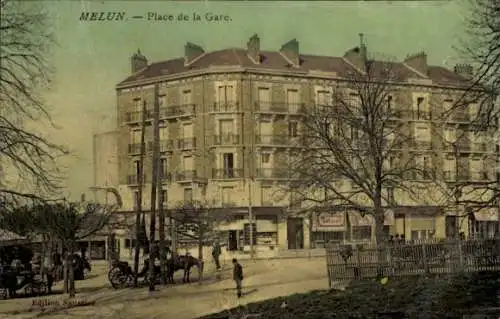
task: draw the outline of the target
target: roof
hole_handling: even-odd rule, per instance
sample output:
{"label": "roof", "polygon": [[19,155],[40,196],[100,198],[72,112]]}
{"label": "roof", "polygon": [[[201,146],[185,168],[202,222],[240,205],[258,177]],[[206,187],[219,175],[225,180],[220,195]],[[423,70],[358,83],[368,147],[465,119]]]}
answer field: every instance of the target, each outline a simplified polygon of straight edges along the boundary
{"label": "roof", "polygon": [[[261,64],[256,64],[248,57],[246,49],[236,48],[232,48],[222,50],[207,52],[186,67],[184,57],[153,63],[122,81],[118,86],[130,84],[136,81],[163,76],[180,74],[185,72],[197,70],[201,71],[212,66],[230,66],[248,68],[265,71],[266,70],[280,70],[288,72],[307,73],[310,71],[316,71],[334,73],[341,77],[356,71],[354,67],[343,57],[322,56],[303,54],[300,55],[300,66],[296,67],[291,67],[288,60],[286,60],[280,52],[266,51],[260,51],[261,60]],[[428,70],[427,74],[430,79],[437,84],[448,85],[462,83],[467,80],[452,71],[440,66],[428,66]],[[391,67],[403,81],[409,78],[422,79],[425,77],[402,62],[385,62],[379,61],[380,65],[391,65]]]}

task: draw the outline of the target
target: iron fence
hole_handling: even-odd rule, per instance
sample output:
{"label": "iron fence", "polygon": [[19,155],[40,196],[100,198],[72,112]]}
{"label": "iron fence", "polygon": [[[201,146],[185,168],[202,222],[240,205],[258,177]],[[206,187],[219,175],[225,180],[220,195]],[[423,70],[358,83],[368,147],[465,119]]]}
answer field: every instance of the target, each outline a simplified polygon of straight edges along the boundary
{"label": "iron fence", "polygon": [[352,245],[338,244],[331,244],[326,247],[326,257],[330,287],[333,283],[344,283],[354,280],[376,278],[380,276],[407,276],[423,274],[445,274],[463,272],[496,271],[500,270],[500,239],[483,239],[481,240],[468,240],[414,241],[405,243],[397,242],[378,247],[371,244],[356,244]]}

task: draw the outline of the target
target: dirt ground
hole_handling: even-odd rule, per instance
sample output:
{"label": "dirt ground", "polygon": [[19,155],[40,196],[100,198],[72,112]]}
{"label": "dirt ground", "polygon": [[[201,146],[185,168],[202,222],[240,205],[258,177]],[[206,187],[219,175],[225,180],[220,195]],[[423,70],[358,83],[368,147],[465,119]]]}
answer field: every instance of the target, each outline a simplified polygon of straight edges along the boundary
{"label": "dirt ground", "polygon": [[[286,295],[318,289],[328,289],[326,262],[324,258],[287,259],[242,261],[244,271],[243,298],[237,299],[232,278],[232,269],[230,264],[224,264],[223,270],[220,274],[220,279],[215,277],[215,270],[208,264],[203,283],[178,284],[165,286],[158,286],[155,292],[150,293],[147,288],[115,290],[111,288],[107,279],[107,269],[105,265],[94,266],[93,272],[87,280],[77,282],[77,295],[76,300],[95,303],[91,306],[83,306],[61,309],[56,311],[46,310],[45,316],[56,319],[69,318],[159,318],[191,319],[207,314],[232,308],[238,305]],[[18,319],[40,317],[41,307],[32,305],[35,298],[39,302],[49,300],[53,303],[62,304],[67,297],[60,295],[51,297],[16,299],[0,301],[0,318]],[[193,280],[198,277],[195,269],[191,275]],[[180,271],[176,276],[178,282],[182,275]]]}

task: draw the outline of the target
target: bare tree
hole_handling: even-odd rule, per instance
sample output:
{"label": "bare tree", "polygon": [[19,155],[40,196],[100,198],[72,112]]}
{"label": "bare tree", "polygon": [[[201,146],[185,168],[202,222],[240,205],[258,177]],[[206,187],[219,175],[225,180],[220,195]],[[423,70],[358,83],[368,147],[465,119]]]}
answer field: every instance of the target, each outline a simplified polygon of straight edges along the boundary
{"label": "bare tree", "polygon": [[[462,95],[456,102],[451,112],[459,108],[466,110],[473,105],[477,105],[477,115],[470,118],[470,130],[483,137],[487,146],[492,146],[491,153],[498,152],[494,149],[499,143],[498,122],[500,102],[498,98],[500,93],[500,2],[493,0],[467,0],[465,7],[469,16],[466,19],[467,32],[459,51],[472,65],[468,67],[470,76],[467,88]],[[470,215],[472,211],[486,207],[496,206],[500,197],[500,183],[497,168],[495,176],[486,176],[481,180],[465,180],[454,183],[453,187],[458,196],[455,203],[468,206],[466,215]],[[490,165],[498,159],[491,159]]]}
{"label": "bare tree", "polygon": [[500,3],[495,0],[467,0],[465,8],[469,15],[466,19],[467,32],[466,37],[463,41],[460,50],[464,57],[472,63],[475,68],[470,89],[480,88],[476,94],[479,94],[480,100],[480,113],[483,124],[493,124],[497,125],[496,120],[499,110],[498,97],[500,93]]}
{"label": "bare tree", "polygon": [[52,233],[61,241],[65,250],[64,259],[64,291],[69,293],[72,298],[75,294],[75,288],[73,272],[73,259],[76,243],[89,237],[104,229],[109,223],[116,207],[111,206],[107,206],[91,203],[69,203],[64,201],[54,204],[45,206],[46,218]]}
{"label": "bare tree", "polygon": [[379,245],[384,242],[385,235],[383,230],[386,208],[397,205],[394,194],[403,194],[422,203],[429,200],[423,196],[423,190],[434,178],[432,167],[427,163],[418,161],[408,151],[409,147],[420,150],[424,153],[430,149],[430,143],[415,140],[407,120],[416,116],[425,117],[429,110],[421,109],[418,114],[407,108],[411,103],[410,93],[405,89],[397,85],[403,81],[402,74],[398,73],[397,63],[373,61],[365,58],[364,69],[352,72],[329,93],[318,97],[317,103],[305,109],[300,144],[302,150],[292,155],[290,159],[290,172],[292,181],[287,188],[293,195],[292,204],[300,203],[303,210],[314,211],[324,209],[331,211],[338,207],[344,207],[358,212],[362,215],[372,215],[375,221],[376,240]]}
{"label": "bare tree", "polygon": [[49,19],[37,4],[17,1],[2,1],[0,25],[0,166],[3,174],[11,177],[18,176],[18,182],[8,181],[0,175],[0,199],[4,205],[18,206],[19,202],[28,199],[41,199],[59,190],[60,174],[56,167],[55,162],[59,156],[66,154],[65,150],[44,137],[38,132],[30,130],[29,124],[47,122],[52,125],[48,109],[42,97],[43,90],[49,88],[51,71],[47,58],[50,54],[49,50],[54,41],[48,25]]}
{"label": "bare tree", "polygon": [[216,235],[215,227],[221,220],[217,215],[214,209],[198,201],[194,201],[189,203],[180,203],[174,208],[173,215],[176,222],[176,233],[182,238],[187,241],[187,244],[192,243],[196,245],[198,249],[198,259],[200,263],[199,267],[200,271],[200,280],[203,275],[203,247],[212,243]]}

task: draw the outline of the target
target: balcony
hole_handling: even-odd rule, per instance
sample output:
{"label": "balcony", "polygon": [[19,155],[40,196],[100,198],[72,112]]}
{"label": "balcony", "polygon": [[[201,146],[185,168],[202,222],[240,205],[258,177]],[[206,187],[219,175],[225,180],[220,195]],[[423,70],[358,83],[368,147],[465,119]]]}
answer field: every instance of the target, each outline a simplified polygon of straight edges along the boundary
{"label": "balcony", "polygon": [[175,173],[175,181],[179,183],[188,182],[206,182],[206,178],[199,176],[196,170],[184,170],[186,171],[182,171]]}
{"label": "balcony", "polygon": [[260,179],[291,179],[293,178],[292,173],[290,169],[284,168],[260,168],[256,170],[256,177]]}
{"label": "balcony", "polygon": [[212,172],[212,179],[235,179],[242,178],[244,177],[244,173],[243,169],[229,168],[226,168],[222,169],[213,169]]}
{"label": "balcony", "polygon": [[413,110],[413,117],[412,115],[413,120],[423,121],[427,121],[432,119],[431,112],[426,110]]}
{"label": "balcony", "polygon": [[196,113],[196,105],[194,104],[185,104],[181,105],[177,105],[164,107],[160,108],[160,116],[159,114],[160,119],[172,119],[182,117],[187,117],[194,116]]}
{"label": "balcony", "polygon": [[259,101],[255,103],[255,112],[258,113],[284,114],[301,114],[303,111],[304,103],[298,103],[276,102],[263,102]]}
{"label": "balcony", "polygon": [[209,113],[232,113],[241,112],[240,107],[238,102],[234,101],[227,101],[225,102],[215,102],[209,110]]}
{"label": "balcony", "polygon": [[432,148],[432,143],[431,141],[413,140],[412,139],[411,146],[412,148],[418,150],[431,150]]}
{"label": "balcony", "polygon": [[481,182],[485,182],[489,180],[488,172],[484,171],[473,171],[471,172],[470,173],[469,180],[472,181]]}
{"label": "balcony", "polygon": [[[138,175],[128,175],[127,184],[130,185],[137,185],[139,184]],[[146,176],[143,176],[143,181],[141,182],[146,183],[147,181],[147,180]]]}
{"label": "balcony", "polygon": [[471,142],[470,144],[470,148],[472,152],[487,152],[487,145],[486,143],[478,142]]}
{"label": "balcony", "polygon": [[[141,122],[142,120],[142,111],[132,111],[130,112],[126,112],[125,117],[125,122],[131,124],[136,124]],[[146,121],[152,120],[153,114],[152,110],[146,110],[145,117]]]}
{"label": "balcony", "polygon": [[196,138],[185,138],[183,139],[179,139],[177,142],[178,149],[183,150],[188,150],[195,149],[196,147]]}
{"label": "balcony", "polygon": [[456,110],[452,112],[448,118],[449,121],[452,122],[467,123],[471,121],[470,116],[470,114],[466,111],[460,110]]}
{"label": "balcony", "polygon": [[235,145],[240,144],[240,137],[239,135],[231,134],[225,134],[223,135],[217,135],[213,136],[213,145]]}
{"label": "balcony", "polygon": [[169,152],[173,151],[174,145],[173,140],[160,140],[160,153]]}
{"label": "balcony", "polygon": [[447,170],[445,171],[443,171],[443,177],[445,181],[455,181],[456,179],[456,173],[455,171]]}
{"label": "balcony", "polygon": [[300,145],[301,139],[298,135],[293,137],[288,135],[256,135],[255,139],[255,143],[256,145],[265,146],[288,146],[288,147]]}
{"label": "balcony", "polygon": [[161,177],[161,182],[164,183],[171,182],[172,180],[172,174],[165,171],[166,172],[162,172]]}
{"label": "balcony", "polygon": [[140,154],[141,144],[139,143],[135,143],[133,144],[129,144],[128,147],[128,154],[131,155],[136,155]]}

